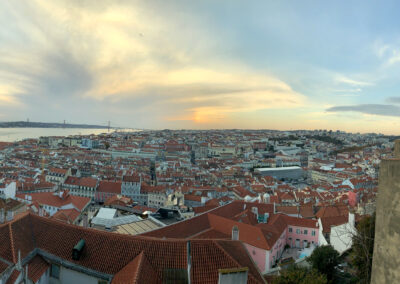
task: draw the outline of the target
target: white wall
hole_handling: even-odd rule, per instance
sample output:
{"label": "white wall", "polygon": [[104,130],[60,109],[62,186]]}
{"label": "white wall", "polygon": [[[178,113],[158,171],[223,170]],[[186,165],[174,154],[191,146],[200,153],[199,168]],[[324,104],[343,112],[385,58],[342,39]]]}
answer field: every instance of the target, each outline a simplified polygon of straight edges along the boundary
{"label": "white wall", "polygon": [[49,283],[49,278],[50,268],[49,268],[36,283],[37,284],[45,284]]}
{"label": "white wall", "polygon": [[338,226],[332,227],[331,226],[331,230],[330,241],[332,246],[341,254],[352,246],[352,238],[356,231],[354,224],[354,214],[349,213],[349,222]]}
{"label": "white wall", "polygon": [[3,188],[0,189],[0,193],[4,194],[6,199],[10,198],[15,199],[16,191],[16,184],[17,183],[13,182],[9,184],[3,189]]}
{"label": "white wall", "polygon": [[321,220],[322,219],[318,219],[319,230],[318,231],[319,236],[318,237],[318,241],[320,246],[327,245],[328,245],[328,243],[323,234],[323,228]]}
{"label": "white wall", "polygon": [[60,267],[60,279],[56,279],[51,277],[49,279],[49,283],[52,284],[76,284],[80,283],[91,284],[98,284],[99,279],[79,272],[62,267]]}

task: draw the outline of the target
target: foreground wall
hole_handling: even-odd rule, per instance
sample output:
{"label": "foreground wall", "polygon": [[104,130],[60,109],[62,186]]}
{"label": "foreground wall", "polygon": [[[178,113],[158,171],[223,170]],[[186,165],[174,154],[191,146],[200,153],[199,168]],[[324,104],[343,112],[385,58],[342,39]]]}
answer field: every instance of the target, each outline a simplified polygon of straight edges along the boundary
{"label": "foreground wall", "polygon": [[386,283],[400,283],[400,231],[400,159],[383,160],[380,165],[379,184],[376,215],[375,240],[372,274],[372,279],[371,283],[375,284]]}

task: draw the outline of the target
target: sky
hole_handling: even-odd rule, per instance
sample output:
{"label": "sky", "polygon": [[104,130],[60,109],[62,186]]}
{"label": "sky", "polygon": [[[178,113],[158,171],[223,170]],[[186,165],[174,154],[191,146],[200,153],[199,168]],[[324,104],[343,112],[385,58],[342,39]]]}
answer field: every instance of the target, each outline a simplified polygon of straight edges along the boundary
{"label": "sky", "polygon": [[86,123],[105,125],[110,121],[112,126],[148,129],[224,129],[228,128],[293,130],[298,129],[324,129],[392,134],[400,134],[400,1],[341,1],[203,0],[199,1],[173,0],[120,1],[116,0],[25,0],[0,0],[0,121],[24,120],[50,122]]}

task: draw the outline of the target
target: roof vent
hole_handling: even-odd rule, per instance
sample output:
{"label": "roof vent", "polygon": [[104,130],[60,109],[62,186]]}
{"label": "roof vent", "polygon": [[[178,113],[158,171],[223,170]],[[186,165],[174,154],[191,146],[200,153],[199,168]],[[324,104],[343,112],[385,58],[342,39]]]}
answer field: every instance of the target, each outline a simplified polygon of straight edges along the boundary
{"label": "roof vent", "polygon": [[233,225],[232,232],[232,240],[239,240],[239,228],[235,225],[234,227]]}
{"label": "roof vent", "polygon": [[85,240],[83,239],[81,239],[74,247],[72,251],[72,259],[75,260],[79,260],[82,254],[83,250],[85,246]]}

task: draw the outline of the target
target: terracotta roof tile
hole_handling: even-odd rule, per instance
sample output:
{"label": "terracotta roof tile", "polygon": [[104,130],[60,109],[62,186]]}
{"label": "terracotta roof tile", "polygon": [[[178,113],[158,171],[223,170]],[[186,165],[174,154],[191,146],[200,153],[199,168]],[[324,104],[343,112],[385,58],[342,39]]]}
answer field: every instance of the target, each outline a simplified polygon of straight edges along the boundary
{"label": "terracotta roof tile", "polygon": [[161,282],[156,273],[146,258],[142,252],[137,256],[117,273],[112,280],[112,284],[133,284],[148,283],[150,284],[155,283],[159,283]]}
{"label": "terracotta roof tile", "polygon": [[79,211],[83,210],[85,206],[89,203],[91,199],[86,197],[82,197],[71,195],[70,196],[67,190],[62,192],[61,198],[57,193],[51,192],[43,192],[24,194],[17,194],[16,197],[24,200],[26,196],[32,196],[32,202],[37,202],[40,204],[52,206],[59,208],[63,206],[69,204],[73,204]]}
{"label": "terracotta roof tile", "polygon": [[339,216],[323,217],[322,216],[321,221],[324,233],[330,233],[331,229],[332,226],[336,226],[344,224],[348,222],[348,215],[346,216]]}
{"label": "terracotta roof tile", "polygon": [[39,280],[49,267],[49,265],[41,256],[37,255],[28,263],[28,277],[35,283]]}
{"label": "terracotta roof tile", "polygon": [[75,209],[67,209],[63,210],[60,210],[55,213],[51,218],[67,223],[73,224],[78,218],[80,216],[80,212]]}
{"label": "terracotta roof tile", "polygon": [[[21,217],[9,223],[1,225],[0,229],[6,236],[1,233],[0,237],[4,242],[0,243],[0,256],[15,263],[16,259],[12,256],[20,249],[22,259],[36,248],[61,258],[69,262],[106,274],[116,275],[123,270],[125,266],[130,267],[131,262],[142,253],[147,260],[141,259],[143,272],[138,273],[138,282],[147,283],[147,277],[153,269],[157,278],[162,278],[167,269],[187,271],[187,240],[164,240],[124,235],[94,230],[67,224],[50,219],[30,214],[25,214]],[[193,283],[215,283],[219,268],[238,268],[250,265],[249,257],[240,242],[234,240],[229,247],[218,246],[213,240],[191,240],[193,265],[192,270]],[[79,260],[73,260],[71,250],[81,238],[85,240],[86,244]],[[250,267],[249,283],[263,283],[261,277],[257,272],[254,276],[255,267]],[[235,256],[236,250],[242,252]]]}
{"label": "terracotta roof tile", "polygon": [[104,181],[100,181],[99,184],[97,191],[100,192],[106,192],[110,193],[121,194],[121,187],[122,183],[120,182],[106,181],[102,180]]}
{"label": "terracotta roof tile", "polygon": [[6,263],[0,260],[0,275],[7,269],[9,265]]}
{"label": "terracotta roof tile", "polygon": [[16,281],[20,274],[21,273],[17,270],[14,270],[8,279],[6,283],[7,284],[15,284]]}

